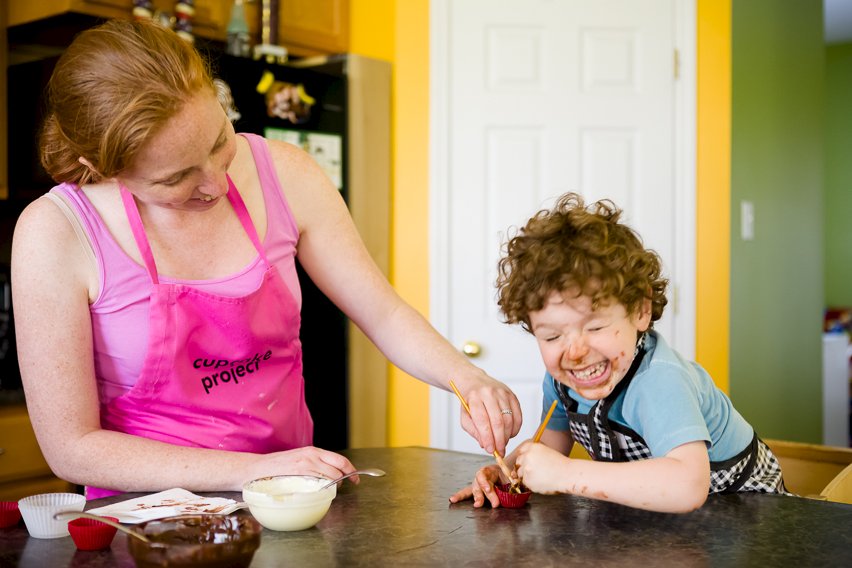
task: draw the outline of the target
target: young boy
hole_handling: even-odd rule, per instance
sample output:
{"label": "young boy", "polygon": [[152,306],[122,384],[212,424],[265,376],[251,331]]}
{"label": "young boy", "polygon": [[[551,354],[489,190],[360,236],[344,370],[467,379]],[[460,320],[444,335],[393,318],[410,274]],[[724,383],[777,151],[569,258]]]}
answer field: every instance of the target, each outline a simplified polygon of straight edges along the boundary
{"label": "young boy", "polygon": [[[687,512],[701,507],[709,493],[748,491],[786,493],[777,459],[702,368],[676,353],[652,327],[664,311],[667,280],[661,276],[661,261],[655,252],[644,247],[636,232],[619,221],[622,212],[607,199],[586,207],[581,197],[570,193],[561,197],[553,209],[538,212],[508,244],[505,256],[499,261],[498,302],[508,323],[518,323],[535,336],[547,371],[544,380],[543,409],[548,409],[554,399],[559,403],[539,443],[525,442],[505,459],[530,490],[540,493],[568,493],[662,512]],[[449,498],[452,503],[473,497],[475,507],[481,507],[487,497],[493,507],[500,505],[492,486],[501,478],[496,465],[479,469],[472,484]],[[594,461],[567,458],[574,443],[581,443]]]}

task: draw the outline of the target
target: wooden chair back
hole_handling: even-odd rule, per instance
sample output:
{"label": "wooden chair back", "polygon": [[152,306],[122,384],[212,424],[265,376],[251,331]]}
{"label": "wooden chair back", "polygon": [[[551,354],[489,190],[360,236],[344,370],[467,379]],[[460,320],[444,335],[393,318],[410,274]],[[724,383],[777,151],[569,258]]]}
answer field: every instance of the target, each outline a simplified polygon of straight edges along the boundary
{"label": "wooden chair back", "polygon": [[780,461],[787,490],[799,496],[837,500],[821,494],[841,473],[848,469],[847,480],[841,484],[852,488],[852,470],[848,467],[852,462],[852,449],[840,447],[811,444],[769,439],[763,439]]}
{"label": "wooden chair back", "polygon": [[844,469],[830,482],[826,486],[819,494],[827,500],[841,503],[852,504],[852,463]]}

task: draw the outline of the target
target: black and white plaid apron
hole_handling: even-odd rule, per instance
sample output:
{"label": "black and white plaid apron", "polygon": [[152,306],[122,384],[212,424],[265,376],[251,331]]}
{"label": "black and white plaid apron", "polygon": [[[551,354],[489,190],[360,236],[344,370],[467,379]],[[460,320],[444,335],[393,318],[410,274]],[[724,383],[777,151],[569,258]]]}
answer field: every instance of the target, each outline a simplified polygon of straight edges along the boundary
{"label": "black and white plaid apron", "polygon": [[[554,379],[554,385],[567,414],[573,439],[584,447],[592,458],[597,461],[624,462],[653,458],[647,444],[640,435],[628,427],[609,419],[609,411],[613,403],[628,387],[645,354],[644,333],[639,342],[633,362],[627,374],[608,397],[598,401],[586,415],[576,412],[578,405],[577,401],[568,396],[568,388]],[[711,462],[711,476],[709,493],[732,493],[740,491],[748,491],[768,493],[786,493],[778,460],[762,440],[755,434],[750,444],[736,456],[722,462]]]}

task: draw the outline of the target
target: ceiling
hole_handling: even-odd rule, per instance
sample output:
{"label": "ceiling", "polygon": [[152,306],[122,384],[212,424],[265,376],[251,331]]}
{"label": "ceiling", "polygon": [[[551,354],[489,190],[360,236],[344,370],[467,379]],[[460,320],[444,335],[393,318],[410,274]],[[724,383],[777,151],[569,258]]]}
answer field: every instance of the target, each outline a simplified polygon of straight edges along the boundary
{"label": "ceiling", "polygon": [[843,43],[852,42],[852,1],[848,0],[824,0],[825,43]]}

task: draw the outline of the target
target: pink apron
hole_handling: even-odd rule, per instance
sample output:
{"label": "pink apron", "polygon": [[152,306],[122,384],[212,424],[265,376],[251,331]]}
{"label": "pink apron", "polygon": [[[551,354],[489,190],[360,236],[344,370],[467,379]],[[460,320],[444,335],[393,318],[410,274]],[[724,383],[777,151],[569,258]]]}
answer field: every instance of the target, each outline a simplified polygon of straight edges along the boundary
{"label": "pink apron", "polygon": [[[242,199],[229,177],[228,199],[266,267],[262,281],[257,289],[244,297],[226,297],[199,290],[189,285],[161,283],[135,200],[124,187],[119,188],[132,231],[152,282],[150,299],[148,348],[140,376],[131,390],[108,403],[101,416],[103,428],[178,445],[245,452],[266,453],[312,445],[313,423],[305,402],[299,334],[300,318],[298,306],[275,267],[270,264]],[[113,495],[113,491],[91,487],[86,490],[89,499]]]}

